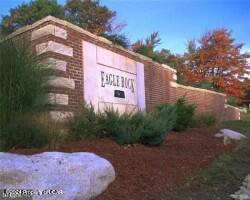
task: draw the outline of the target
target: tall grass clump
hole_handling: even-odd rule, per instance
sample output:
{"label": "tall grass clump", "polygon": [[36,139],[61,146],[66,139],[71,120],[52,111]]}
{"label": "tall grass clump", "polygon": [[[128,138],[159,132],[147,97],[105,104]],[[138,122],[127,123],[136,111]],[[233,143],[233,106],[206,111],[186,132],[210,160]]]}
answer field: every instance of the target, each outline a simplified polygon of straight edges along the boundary
{"label": "tall grass clump", "polygon": [[31,52],[28,46],[23,42],[19,42],[11,40],[5,40],[0,43],[0,120],[1,126],[7,122],[17,113],[32,112],[38,110],[41,106],[41,101],[45,98],[44,83],[45,80],[42,74],[41,66],[38,62],[35,56]]}
{"label": "tall grass clump", "polygon": [[23,131],[27,133],[24,129],[30,130],[29,134],[35,134],[39,134],[37,129],[35,123],[33,123],[32,127],[22,126],[19,124],[17,124],[19,120],[15,120],[17,115],[20,119],[23,114],[28,115],[28,113],[33,113],[40,110],[45,104],[46,98],[44,85],[46,80],[41,66],[38,61],[34,54],[32,54],[30,49],[28,45],[23,42],[9,39],[0,41],[0,136],[0,140],[5,140],[4,143],[9,143],[12,139],[17,142],[21,142],[22,137],[20,137],[20,141],[13,139],[17,136],[18,132],[13,130],[23,129]]}
{"label": "tall grass clump", "polygon": [[48,145],[50,141],[50,137],[47,129],[39,124],[36,120],[32,118],[28,115],[23,115],[17,116],[17,115],[5,125],[5,127],[2,131],[1,135],[3,139],[2,144],[2,149],[5,150],[21,148],[40,148]]}

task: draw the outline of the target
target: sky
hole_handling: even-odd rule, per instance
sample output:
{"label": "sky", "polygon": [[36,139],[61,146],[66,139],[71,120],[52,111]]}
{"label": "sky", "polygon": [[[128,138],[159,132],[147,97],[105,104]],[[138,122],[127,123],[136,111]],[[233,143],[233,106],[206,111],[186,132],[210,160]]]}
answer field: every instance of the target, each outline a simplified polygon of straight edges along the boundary
{"label": "sky", "polygon": [[[187,40],[195,38],[197,39],[206,32],[218,28],[226,28],[232,31],[232,37],[236,39],[235,43],[244,43],[243,51],[250,51],[250,0],[100,0],[101,4],[106,6],[110,9],[117,12],[117,22],[121,22],[127,24],[121,32],[127,35],[131,42],[145,38],[153,32],[158,31],[162,41],[158,49],[164,48],[169,49],[174,53],[178,53],[181,54],[185,52]],[[0,16],[8,14],[9,9],[15,7],[23,2],[29,2],[29,0],[0,0]],[[64,4],[66,0],[58,0],[59,4]]]}

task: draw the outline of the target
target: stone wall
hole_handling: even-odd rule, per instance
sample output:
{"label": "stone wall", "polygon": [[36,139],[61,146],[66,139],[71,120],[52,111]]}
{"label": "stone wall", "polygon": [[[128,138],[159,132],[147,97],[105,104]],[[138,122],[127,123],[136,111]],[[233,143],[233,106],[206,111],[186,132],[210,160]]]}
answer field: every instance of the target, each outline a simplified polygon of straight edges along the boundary
{"label": "stone wall", "polygon": [[68,22],[49,16],[31,25],[20,29],[13,33],[8,37],[22,37],[31,42],[34,50],[40,59],[45,65],[50,75],[48,84],[48,93],[50,108],[50,114],[52,118],[58,119],[62,119],[78,111],[84,102],[84,74],[84,70],[87,52],[84,53],[83,42],[87,42],[120,55],[136,63],[140,63],[144,68],[144,83],[145,91],[145,99],[146,111],[152,111],[158,105],[165,102],[174,102],[178,99],[184,96],[188,102],[196,105],[197,110],[197,114],[204,113],[208,113],[213,114],[222,119],[239,119],[240,110],[233,107],[225,106],[226,95],[207,90],[184,86],[176,83],[176,70],[164,65],[157,63],[146,57],[123,48],[119,46],[114,45],[106,39],[92,34]]}

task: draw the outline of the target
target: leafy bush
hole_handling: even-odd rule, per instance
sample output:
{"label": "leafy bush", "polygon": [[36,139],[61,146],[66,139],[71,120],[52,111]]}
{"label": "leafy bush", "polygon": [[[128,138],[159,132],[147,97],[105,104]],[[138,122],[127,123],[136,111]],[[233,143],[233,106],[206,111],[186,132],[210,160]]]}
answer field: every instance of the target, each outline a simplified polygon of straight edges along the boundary
{"label": "leafy bush", "polygon": [[40,148],[45,146],[49,144],[50,142],[50,137],[47,129],[46,129],[34,120],[32,118],[21,115],[21,116],[16,117],[9,122],[1,132],[0,139],[2,142],[3,148],[7,150],[13,148]]}
{"label": "leafy bush", "polygon": [[36,59],[35,55],[31,54],[29,48],[23,43],[19,43],[16,41],[9,40],[5,40],[0,43],[0,129],[3,129],[6,124],[10,122],[10,121],[17,113],[32,112],[40,109],[46,99],[45,91],[44,89],[45,79],[41,70],[41,66]]}
{"label": "leafy bush", "polygon": [[92,105],[84,105],[79,113],[75,115],[74,116],[70,121],[69,123],[70,129],[71,134],[70,135],[72,138],[77,140],[79,139],[88,138],[92,138],[101,136],[101,128],[99,118],[99,114],[95,113],[94,108]]}
{"label": "leafy bush", "polygon": [[187,104],[184,98],[182,98],[178,100],[175,105],[176,109],[177,118],[176,122],[174,126],[174,130],[178,132],[181,131],[185,130],[189,127],[191,126],[194,114],[195,108],[193,105]]}

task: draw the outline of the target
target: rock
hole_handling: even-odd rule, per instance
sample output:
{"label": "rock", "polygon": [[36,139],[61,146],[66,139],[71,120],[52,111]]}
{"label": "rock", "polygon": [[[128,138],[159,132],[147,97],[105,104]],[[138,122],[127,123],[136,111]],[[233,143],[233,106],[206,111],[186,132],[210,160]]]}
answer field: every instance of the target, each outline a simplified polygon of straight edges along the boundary
{"label": "rock", "polygon": [[223,139],[223,144],[225,145],[229,145],[231,142],[230,138],[226,136],[224,136]]}
{"label": "rock", "polygon": [[250,175],[248,175],[245,179],[246,182],[250,183]]}
{"label": "rock", "polygon": [[238,132],[228,129],[223,129],[219,131],[224,135],[222,136],[227,136],[228,138],[236,140],[240,140],[246,138],[246,136]]}
{"label": "rock", "polygon": [[[50,152],[43,153],[29,156],[6,153],[0,153],[0,189],[30,189],[37,194],[33,195],[34,200],[42,199],[45,200],[74,200],[88,200],[102,193],[115,178],[115,174],[113,166],[106,160],[92,153],[72,153]],[[44,190],[55,190],[56,194],[38,195]]]}
{"label": "rock", "polygon": [[238,191],[233,194],[232,194],[229,196],[233,199],[240,200],[250,200],[250,175],[248,175],[245,179],[242,185]]}
{"label": "rock", "polygon": [[221,133],[216,133],[214,136],[218,138],[223,137],[223,134]]}
{"label": "rock", "polygon": [[239,200],[249,200],[250,198],[248,195],[244,194],[239,194],[241,195],[230,195],[231,198]]}

